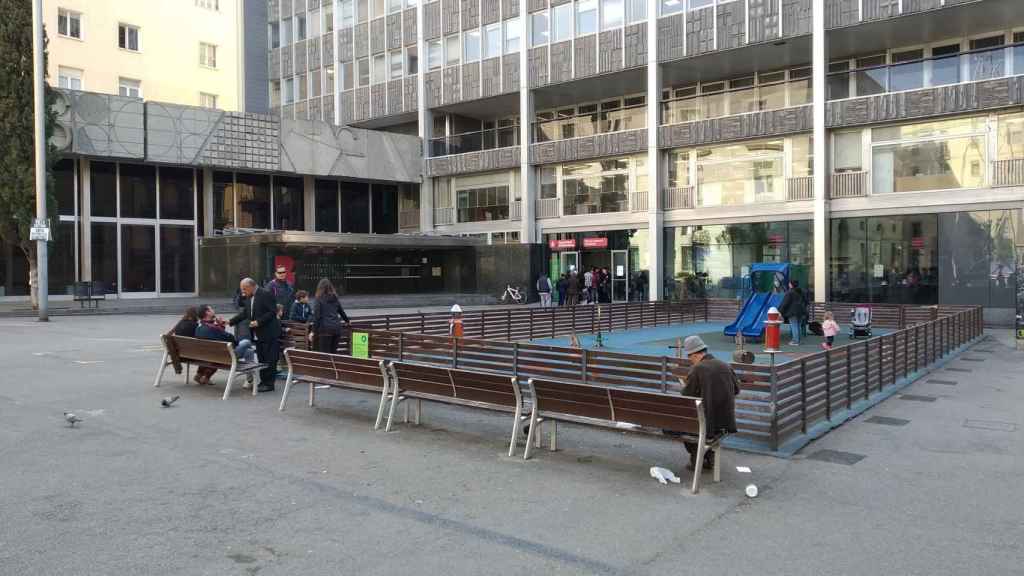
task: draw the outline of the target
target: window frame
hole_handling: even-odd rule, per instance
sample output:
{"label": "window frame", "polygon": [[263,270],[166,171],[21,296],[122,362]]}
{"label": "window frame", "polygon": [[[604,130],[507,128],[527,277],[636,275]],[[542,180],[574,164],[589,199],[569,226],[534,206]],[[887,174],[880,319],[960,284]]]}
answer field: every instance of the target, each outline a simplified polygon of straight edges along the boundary
{"label": "window frame", "polygon": [[[58,66],[58,87],[65,89],[82,91],[85,90],[84,70],[72,67],[64,66]],[[61,79],[66,78],[77,80],[79,84],[78,88],[71,87],[69,81],[68,86],[61,86]],[[66,72],[77,73],[77,77],[64,73]]]}
{"label": "window frame", "polygon": [[[71,9],[60,7],[58,9],[58,21],[57,28],[59,37],[71,39],[80,41],[84,41],[84,13]],[[73,19],[78,21],[78,36],[71,35],[71,22]],[[60,32],[62,16],[66,23],[64,32]]]}
{"label": "window frame", "polygon": [[[200,41],[199,46],[199,56],[200,66],[207,69],[214,70],[218,70],[217,61],[217,45],[206,42]],[[210,58],[212,54],[212,63]]]}
{"label": "window frame", "polygon": [[[214,109],[219,109],[218,104],[218,95],[210,93],[204,92],[199,92],[199,106],[203,108]],[[210,102],[212,102],[212,106],[207,105]]]}
{"label": "window frame", "polygon": [[[125,77],[118,77],[118,95],[124,97],[143,98],[143,93],[142,82],[141,80]],[[133,89],[138,93],[134,96],[130,94],[121,94],[121,89],[127,84],[128,86],[126,90],[128,93]],[[136,84],[133,86],[129,85],[132,83]]]}
{"label": "window frame", "polygon": [[[136,25],[125,23],[127,22],[118,22],[118,46],[120,50],[122,50],[133,53],[142,53],[141,27]],[[130,37],[129,32],[135,31],[135,40],[136,48],[134,49],[130,48]],[[121,46],[122,32],[122,28],[124,31],[123,37],[126,45]]]}

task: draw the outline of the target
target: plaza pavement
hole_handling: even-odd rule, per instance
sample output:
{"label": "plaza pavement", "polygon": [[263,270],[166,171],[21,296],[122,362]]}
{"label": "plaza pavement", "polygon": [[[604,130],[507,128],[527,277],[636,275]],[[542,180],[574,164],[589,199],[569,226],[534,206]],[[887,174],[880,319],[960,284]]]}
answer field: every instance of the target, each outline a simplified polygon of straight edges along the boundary
{"label": "plaza pavement", "polygon": [[[889,400],[786,459],[726,452],[722,480],[694,496],[682,485],[662,486],[648,476],[650,465],[665,465],[683,476],[681,448],[663,439],[560,425],[558,453],[540,451],[528,462],[505,456],[509,417],[427,403],[421,427],[401,426],[389,434],[371,431],[377,398],[354,391],[321,390],[316,410],[304,406],[305,388],[298,388],[286,412],[276,411],[281,392],[219,400],[221,387],[187,387],[171,373],[161,389],[151,387],[160,356],[157,334],[173,324],[172,316],[63,317],[43,326],[27,319],[0,318],[0,575],[44,575],[545,574],[1022,574],[1024,446],[1021,441],[1024,355],[1011,349],[1001,332]],[[62,420],[62,411],[71,410],[86,420],[73,430]],[[159,408],[161,396],[182,394],[174,408]],[[760,497],[748,500],[742,489],[751,481],[760,487]],[[736,466],[750,466],[752,474],[737,473]]]}

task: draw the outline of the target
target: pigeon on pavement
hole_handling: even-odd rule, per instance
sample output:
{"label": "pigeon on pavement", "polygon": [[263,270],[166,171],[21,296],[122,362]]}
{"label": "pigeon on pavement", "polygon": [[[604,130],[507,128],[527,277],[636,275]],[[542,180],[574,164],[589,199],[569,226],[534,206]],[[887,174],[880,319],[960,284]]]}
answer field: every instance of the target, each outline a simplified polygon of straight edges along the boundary
{"label": "pigeon on pavement", "polygon": [[64,418],[68,423],[70,427],[74,427],[76,423],[84,421],[78,417],[74,414],[70,412],[64,412]]}
{"label": "pigeon on pavement", "polygon": [[165,408],[169,407],[177,401],[181,397],[177,395],[171,397],[164,397],[161,402],[161,406]]}

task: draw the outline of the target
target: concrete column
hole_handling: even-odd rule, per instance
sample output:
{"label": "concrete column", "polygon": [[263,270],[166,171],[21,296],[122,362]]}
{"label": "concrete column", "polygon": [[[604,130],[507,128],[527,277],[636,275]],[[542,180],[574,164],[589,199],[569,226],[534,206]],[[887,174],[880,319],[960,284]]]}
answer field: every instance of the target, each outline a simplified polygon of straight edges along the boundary
{"label": "concrete column", "polygon": [[303,176],[304,190],[303,202],[304,214],[304,230],[308,232],[316,231],[315,222],[315,178],[312,176]]}
{"label": "concrete column", "polygon": [[91,250],[91,161],[82,157],[79,161],[80,179],[82,184],[79,205],[79,213],[81,229],[80,258],[80,265],[79,274],[82,281],[92,281]]}
{"label": "concrete column", "polygon": [[532,121],[535,115],[534,97],[529,87],[529,72],[528,59],[530,40],[530,16],[524,1],[520,10],[520,57],[519,61],[520,95],[520,178],[521,222],[520,243],[537,243],[536,209],[536,172],[531,166],[529,160]]}
{"label": "concrete column", "polygon": [[429,156],[430,139],[432,138],[432,114],[426,105],[425,76],[428,70],[428,56],[426,43],[424,39],[424,1],[419,1],[416,6],[417,24],[417,47],[418,52],[417,89],[418,117],[418,130],[422,146],[421,181],[419,191],[419,207],[420,230],[425,233],[433,230],[433,183],[426,170],[426,160]]}
{"label": "concrete column", "polygon": [[212,236],[214,228],[214,199],[213,170],[209,168],[203,168],[201,174],[201,193],[200,200],[203,204],[204,221],[201,223],[203,236]]}
{"label": "concrete column", "polygon": [[827,53],[824,11],[820,5],[813,8],[812,27],[813,146],[814,195],[813,228],[815,302],[825,302],[828,296],[829,260],[829,201],[827,196],[829,179],[827,156],[826,109],[826,91]]}
{"label": "concrete column", "polygon": [[663,231],[664,215],[662,209],[660,192],[663,186],[662,169],[658,144],[658,132],[660,105],[661,73],[657,58],[657,26],[658,0],[647,0],[648,22],[647,103],[647,113],[646,117],[648,142],[647,157],[648,183],[648,208],[649,248],[648,288],[650,301],[663,299]]}

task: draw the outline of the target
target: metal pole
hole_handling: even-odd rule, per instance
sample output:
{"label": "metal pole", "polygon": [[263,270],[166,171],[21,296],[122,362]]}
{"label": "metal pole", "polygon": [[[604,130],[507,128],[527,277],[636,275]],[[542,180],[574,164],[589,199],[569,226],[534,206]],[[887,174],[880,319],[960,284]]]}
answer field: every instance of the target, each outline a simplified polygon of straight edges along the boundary
{"label": "metal pole", "polygon": [[[44,115],[44,48],[42,14],[42,0],[33,0],[33,55],[35,142],[35,178],[37,219],[47,219],[46,190],[46,141]],[[46,239],[37,240],[37,274],[38,320],[42,322],[48,321],[48,251]]]}

